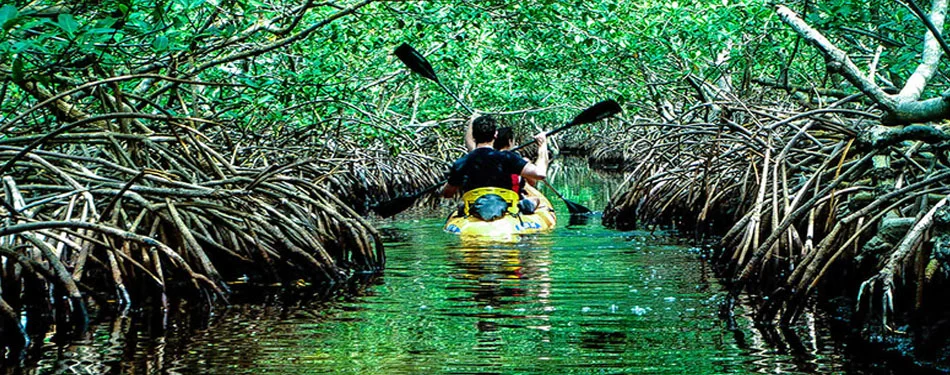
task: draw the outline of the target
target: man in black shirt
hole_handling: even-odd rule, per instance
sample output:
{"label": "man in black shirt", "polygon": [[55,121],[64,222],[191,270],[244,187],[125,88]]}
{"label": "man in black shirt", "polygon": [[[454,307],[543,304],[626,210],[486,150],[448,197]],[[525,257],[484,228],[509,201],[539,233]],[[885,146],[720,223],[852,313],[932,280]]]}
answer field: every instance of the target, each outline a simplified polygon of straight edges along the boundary
{"label": "man in black shirt", "polygon": [[[496,187],[508,189],[512,189],[512,180],[511,175],[519,175],[535,180],[543,180],[546,176],[546,172],[548,160],[548,151],[546,145],[546,138],[543,132],[535,136],[538,142],[538,157],[535,163],[530,163],[512,152],[500,151],[493,148],[493,144],[496,134],[496,122],[491,116],[483,115],[476,118],[470,122],[471,132],[466,132],[466,146],[471,149],[469,153],[456,161],[451,168],[448,181],[443,190],[443,197],[453,197],[460,189],[463,193],[470,190],[483,187]],[[471,140],[467,137],[471,133]]]}

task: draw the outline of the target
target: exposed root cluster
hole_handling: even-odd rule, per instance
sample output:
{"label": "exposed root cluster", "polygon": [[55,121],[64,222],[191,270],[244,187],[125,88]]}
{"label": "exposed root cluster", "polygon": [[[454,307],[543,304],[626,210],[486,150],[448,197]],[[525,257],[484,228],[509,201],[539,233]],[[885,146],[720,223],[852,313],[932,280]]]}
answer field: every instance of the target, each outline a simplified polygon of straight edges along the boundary
{"label": "exposed root cluster", "polygon": [[56,100],[52,97],[0,126],[8,136],[0,137],[0,174],[3,188],[0,194],[0,258],[3,262],[0,284],[0,322],[5,332],[21,332],[7,337],[5,345],[22,346],[28,340],[26,332],[42,333],[55,322],[59,334],[84,330],[89,305],[166,308],[170,297],[208,302],[227,300],[230,281],[292,284],[338,283],[356,273],[380,271],[385,262],[384,249],[377,231],[362,217],[370,204],[396,195],[437,181],[442,165],[419,153],[394,154],[382,147],[367,148],[349,141],[304,143],[295,135],[262,135],[202,118],[129,112],[89,115],[79,112],[58,116],[72,121],[58,127],[49,112],[31,119]]}
{"label": "exposed root cluster", "polygon": [[[782,100],[749,103],[737,100],[717,103],[715,121],[708,121],[708,113],[698,117],[693,111],[685,109],[672,122],[629,122],[622,133],[623,150],[610,145],[594,152],[595,157],[612,158],[622,155],[622,169],[629,174],[624,186],[604,211],[605,224],[623,228],[646,223],[673,224],[703,232],[721,229],[717,257],[736,285],[759,291],[758,319],[763,322],[793,323],[819,288],[833,282],[838,294],[848,289],[858,294],[860,306],[873,308],[868,317],[887,324],[896,311],[912,311],[921,307],[928,288],[939,288],[937,281],[946,280],[943,244],[947,200],[950,193],[950,166],[944,158],[947,141],[912,134],[931,134],[907,127],[887,128],[880,126],[879,114],[854,103],[852,97],[804,112]],[[842,284],[845,280],[831,275],[838,273],[860,281],[856,284]]]}

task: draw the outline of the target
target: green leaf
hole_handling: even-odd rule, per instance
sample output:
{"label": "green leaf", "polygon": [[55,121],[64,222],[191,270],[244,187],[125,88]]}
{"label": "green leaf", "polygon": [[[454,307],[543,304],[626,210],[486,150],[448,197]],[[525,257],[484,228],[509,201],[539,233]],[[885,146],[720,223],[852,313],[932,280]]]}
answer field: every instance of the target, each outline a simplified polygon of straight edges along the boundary
{"label": "green leaf", "polygon": [[4,30],[8,30],[12,27],[13,21],[17,18],[18,14],[17,8],[11,5],[5,5],[0,8],[0,25]]}
{"label": "green leaf", "polygon": [[168,50],[169,42],[167,37],[163,35],[160,35],[153,40],[152,45],[153,50],[157,52],[162,52]]}
{"label": "green leaf", "polygon": [[112,29],[115,24],[117,20],[116,18],[110,16],[100,20],[95,23],[95,28],[98,29]]}
{"label": "green leaf", "polygon": [[21,53],[30,49],[34,46],[33,45],[32,41],[28,40],[23,40],[16,42],[13,47],[12,52],[15,54]]}
{"label": "green leaf", "polygon": [[73,17],[69,14],[60,14],[57,18],[57,25],[62,29],[68,34],[70,35],[74,34],[79,27],[79,25]]}
{"label": "green leaf", "polygon": [[85,33],[88,34],[92,35],[99,34],[111,34],[116,31],[114,30],[116,29],[108,28],[92,28],[94,29],[90,29]]}

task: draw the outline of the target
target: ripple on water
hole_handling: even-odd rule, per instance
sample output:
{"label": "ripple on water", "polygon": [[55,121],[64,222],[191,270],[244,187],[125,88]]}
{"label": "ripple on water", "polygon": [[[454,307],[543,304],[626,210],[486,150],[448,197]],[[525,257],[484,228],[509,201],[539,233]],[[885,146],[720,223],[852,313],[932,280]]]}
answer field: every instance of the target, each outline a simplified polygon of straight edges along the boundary
{"label": "ripple on water", "polygon": [[725,295],[695,251],[672,236],[605,230],[596,223],[566,228],[511,244],[472,245],[442,232],[440,219],[387,223],[387,268],[379,280],[354,295],[314,304],[236,306],[219,312],[209,328],[182,329],[185,334],[152,340],[145,328],[98,326],[91,340],[73,345],[68,355],[50,351],[40,364],[44,371],[95,363],[86,373],[114,372],[129,357],[123,343],[133,342],[137,348],[125,368],[144,373],[268,374],[332,373],[337,374],[470,374],[643,373],[660,374],[841,373],[840,357],[830,347],[807,348],[804,354],[794,355],[767,348],[740,305],[737,311],[740,331],[728,331],[717,313]]}

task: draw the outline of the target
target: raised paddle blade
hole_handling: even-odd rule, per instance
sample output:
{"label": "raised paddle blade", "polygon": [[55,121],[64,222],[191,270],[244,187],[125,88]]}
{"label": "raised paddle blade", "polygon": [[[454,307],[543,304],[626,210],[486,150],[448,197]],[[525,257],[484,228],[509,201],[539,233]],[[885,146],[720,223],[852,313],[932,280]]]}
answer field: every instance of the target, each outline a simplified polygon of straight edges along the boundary
{"label": "raised paddle blade", "polygon": [[574,125],[591,123],[614,115],[621,112],[622,110],[619,104],[615,101],[611,99],[601,101],[586,109],[576,116],[569,124]]}
{"label": "raised paddle blade", "polygon": [[433,81],[438,82],[438,79],[430,63],[423,56],[407,43],[404,43],[397,47],[394,53],[409,69]]}
{"label": "raised paddle blade", "polygon": [[430,63],[410,45],[404,43],[395,49],[394,54],[411,70],[434,82],[451,97],[470,113],[474,113],[473,109],[470,107],[439,81]]}

